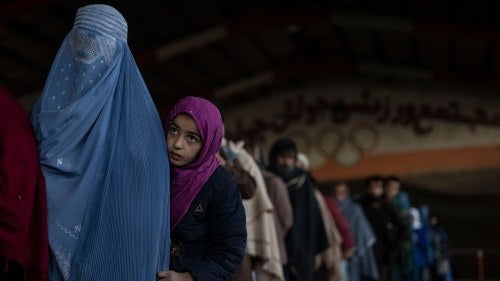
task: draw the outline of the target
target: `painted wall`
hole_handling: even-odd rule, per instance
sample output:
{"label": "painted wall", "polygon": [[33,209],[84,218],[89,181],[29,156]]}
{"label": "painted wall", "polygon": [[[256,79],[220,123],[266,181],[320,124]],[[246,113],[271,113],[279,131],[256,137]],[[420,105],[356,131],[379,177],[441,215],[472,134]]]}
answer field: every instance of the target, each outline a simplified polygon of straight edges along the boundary
{"label": "painted wall", "polygon": [[378,84],[358,84],[341,83],[334,85],[312,85],[299,90],[282,92],[256,101],[235,106],[226,111],[226,129],[234,138],[251,139],[260,143],[266,156],[270,145],[280,136],[291,136],[297,143],[300,150],[309,156],[313,173],[319,180],[344,179],[355,178],[377,173],[412,174],[430,171],[439,171],[500,166],[500,115],[500,99],[485,98],[478,88],[477,94],[460,90],[444,90],[430,87],[410,88],[406,86],[389,86]]}

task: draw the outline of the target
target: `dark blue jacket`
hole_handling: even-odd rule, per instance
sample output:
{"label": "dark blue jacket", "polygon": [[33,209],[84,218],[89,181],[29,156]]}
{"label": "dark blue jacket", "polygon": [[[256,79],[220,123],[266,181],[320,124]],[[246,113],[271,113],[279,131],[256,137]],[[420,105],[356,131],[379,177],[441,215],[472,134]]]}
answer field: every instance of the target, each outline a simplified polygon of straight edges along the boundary
{"label": "dark blue jacket", "polygon": [[171,233],[171,254],[170,269],[179,272],[190,272],[196,281],[229,280],[241,263],[246,249],[246,217],[237,182],[225,168],[219,166],[199,192],[193,201],[188,212]]}

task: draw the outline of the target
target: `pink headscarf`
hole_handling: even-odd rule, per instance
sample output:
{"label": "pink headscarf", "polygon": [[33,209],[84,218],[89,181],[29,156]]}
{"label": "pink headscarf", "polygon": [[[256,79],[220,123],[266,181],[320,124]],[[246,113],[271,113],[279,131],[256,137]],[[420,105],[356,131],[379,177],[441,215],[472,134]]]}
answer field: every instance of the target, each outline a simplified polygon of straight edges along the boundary
{"label": "pink headscarf", "polygon": [[166,124],[167,129],[170,124],[177,115],[182,114],[187,114],[193,118],[199,130],[202,140],[202,148],[194,161],[183,167],[178,167],[170,166],[171,174],[171,198],[170,202],[171,206],[171,229],[174,229],[187,212],[192,202],[202,187],[208,180],[220,163],[216,158],[216,154],[219,150],[221,146],[223,126],[221,115],[217,107],[209,101],[203,98],[188,96],[178,101],[174,106],[170,113]]}

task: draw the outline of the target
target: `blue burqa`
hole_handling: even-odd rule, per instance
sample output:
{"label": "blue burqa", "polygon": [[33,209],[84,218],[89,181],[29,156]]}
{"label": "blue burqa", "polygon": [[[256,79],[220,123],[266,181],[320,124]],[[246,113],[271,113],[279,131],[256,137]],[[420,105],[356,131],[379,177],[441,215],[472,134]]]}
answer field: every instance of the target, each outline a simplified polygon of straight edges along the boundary
{"label": "blue burqa", "polygon": [[169,241],[169,166],[163,130],[157,111],[127,44],[127,23],[118,11],[108,5],[89,5],[78,10],[73,28],[66,37],[56,56],[43,91],[32,112],[32,121],[37,137],[42,167],[46,180],[48,209],[49,242],[51,251],[50,280],[154,280],[156,271],[168,269]]}

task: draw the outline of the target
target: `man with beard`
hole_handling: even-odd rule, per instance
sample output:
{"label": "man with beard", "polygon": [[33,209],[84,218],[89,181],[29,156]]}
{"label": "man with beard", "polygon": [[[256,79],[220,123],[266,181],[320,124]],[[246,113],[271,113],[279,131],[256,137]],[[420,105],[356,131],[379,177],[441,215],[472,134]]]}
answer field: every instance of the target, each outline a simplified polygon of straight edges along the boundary
{"label": "man with beard", "polygon": [[297,155],[297,148],[295,143],[290,138],[280,138],[271,147],[269,155],[269,170],[281,177],[287,186],[291,204],[293,209],[293,224],[286,237],[286,245],[288,256],[288,263],[286,267],[285,274],[287,281],[310,281],[314,280],[314,256],[329,247],[324,225],[322,220],[320,210],[314,194],[314,182],[310,174],[302,169],[296,167]]}

